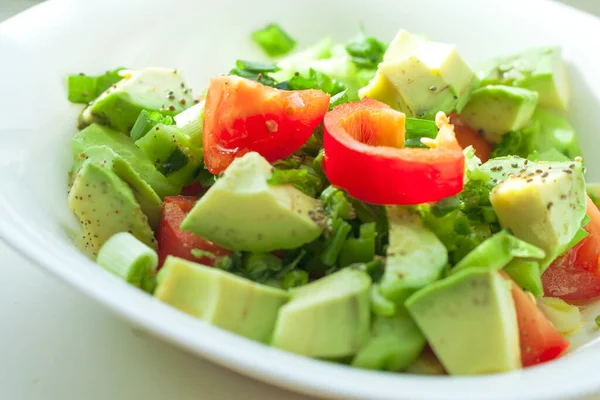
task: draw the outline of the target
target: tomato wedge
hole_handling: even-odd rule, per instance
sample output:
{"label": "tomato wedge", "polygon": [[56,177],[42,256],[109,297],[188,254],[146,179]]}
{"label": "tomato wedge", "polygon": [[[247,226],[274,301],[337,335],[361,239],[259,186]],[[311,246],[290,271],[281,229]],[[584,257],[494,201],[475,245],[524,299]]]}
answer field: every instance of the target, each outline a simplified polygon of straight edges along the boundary
{"label": "tomato wedge", "polygon": [[566,300],[588,300],[600,296],[600,212],[588,196],[586,213],[591,219],[584,228],[589,234],[588,236],[551,264],[541,277],[546,296],[558,297]]}
{"label": "tomato wedge", "polygon": [[191,253],[191,250],[198,249],[213,253],[217,256],[223,256],[232,254],[229,250],[224,249],[205,239],[189,231],[181,231],[179,227],[198,199],[197,197],[189,196],[171,196],[164,199],[162,212],[162,216],[157,239],[158,243],[159,267],[163,265],[164,261],[168,255],[171,255],[202,264],[212,266],[215,260],[210,257],[195,258]]}
{"label": "tomato wedge", "polygon": [[453,113],[449,115],[450,120],[453,125],[457,140],[463,149],[471,145],[475,150],[475,155],[484,163],[489,159],[492,152],[492,144],[488,141],[474,129],[465,122],[461,120],[460,115]]}
{"label": "tomato wedge", "polygon": [[501,275],[506,279],[511,281],[511,292],[515,306],[518,321],[521,355],[521,360],[524,367],[530,366],[549,361],[558,357],[569,347],[569,343],[553,326],[543,313],[537,306],[533,299],[509,278],[507,274],[501,271]]}
{"label": "tomato wedge", "polygon": [[234,159],[255,150],[270,162],[285,158],[301,147],[309,138],[317,126],[321,123],[329,105],[330,95],[318,90],[285,91],[272,88],[251,80],[234,76],[222,76],[211,79],[206,98],[205,107],[203,140],[205,165],[211,173],[217,174],[223,171]]}
{"label": "tomato wedge", "polygon": [[455,137],[452,127],[445,116],[441,117],[438,126],[440,130],[436,139],[429,142],[430,149],[414,148],[403,148],[405,129],[405,115],[392,109],[388,105],[372,99],[364,98],[359,102],[343,104],[335,108],[324,117],[324,168],[327,176],[331,183],[346,190],[352,196],[368,203],[408,205],[437,201],[460,192],[463,188],[464,168],[464,156],[462,150]]}

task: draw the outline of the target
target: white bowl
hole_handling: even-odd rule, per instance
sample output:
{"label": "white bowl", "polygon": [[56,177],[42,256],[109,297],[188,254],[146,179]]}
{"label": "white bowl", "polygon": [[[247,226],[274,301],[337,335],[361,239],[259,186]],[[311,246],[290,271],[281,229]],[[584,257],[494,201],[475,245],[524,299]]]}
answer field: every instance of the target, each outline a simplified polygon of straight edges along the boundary
{"label": "white bowl", "polygon": [[513,373],[473,377],[429,377],[364,371],[292,355],[245,339],[198,321],[123,283],[91,262],[68,239],[77,225],[67,206],[67,172],[71,163],[69,140],[76,131],[75,121],[80,108],[67,102],[64,84],[65,74],[76,72],[98,73],[117,66],[138,67],[156,65],[177,67],[198,92],[206,86],[209,77],[232,68],[236,58],[257,58],[257,53],[248,36],[251,31],[270,21],[279,22],[304,45],[328,35],[341,42],[354,35],[363,21],[369,33],[388,41],[399,28],[425,33],[441,41],[456,43],[464,57],[472,63],[535,45],[560,44],[570,67],[574,97],[570,118],[578,130],[590,178],[600,178],[600,159],[594,157],[593,147],[600,145],[597,134],[600,123],[600,57],[595,43],[600,36],[600,20],[555,3],[543,1],[453,1],[364,0],[240,1],[178,2],[137,0],[131,1],[102,0],[97,2],[72,0],[46,2],[0,25],[0,236],[37,264],[143,328],[195,353],[234,370],[280,386],[307,393],[339,398],[408,399],[433,399],[444,398],[543,399],[579,396],[599,391],[600,347],[592,320],[600,310],[597,305],[586,310],[587,324],[572,341],[577,350],[555,362]]}

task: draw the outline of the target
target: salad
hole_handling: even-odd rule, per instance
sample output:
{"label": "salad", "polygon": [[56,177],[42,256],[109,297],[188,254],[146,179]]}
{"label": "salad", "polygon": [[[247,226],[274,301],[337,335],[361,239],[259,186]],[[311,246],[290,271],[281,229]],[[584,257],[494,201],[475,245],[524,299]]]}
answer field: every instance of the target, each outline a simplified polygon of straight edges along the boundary
{"label": "salad", "polygon": [[502,56],[472,68],[453,46],[401,30],[388,44],[362,33],[341,45],[326,39],[295,53],[296,41],[279,26],[272,23],[251,36],[272,61],[236,60],[229,72],[211,78],[205,91],[194,95],[179,70],[167,68],[117,69],[98,76],[78,74],[68,76],[68,100],[85,106],[78,120],[80,130],[72,139],[73,162],[67,202],[82,225],[83,248],[98,264],[123,280],[190,315],[250,339],[294,353],[366,369],[423,374],[473,375],[510,371],[553,360],[569,350],[568,336],[582,325],[578,304],[600,296],[600,219],[598,186],[584,182],[584,164],[574,129],[564,115],[570,103],[569,81],[559,47],[542,47]]}

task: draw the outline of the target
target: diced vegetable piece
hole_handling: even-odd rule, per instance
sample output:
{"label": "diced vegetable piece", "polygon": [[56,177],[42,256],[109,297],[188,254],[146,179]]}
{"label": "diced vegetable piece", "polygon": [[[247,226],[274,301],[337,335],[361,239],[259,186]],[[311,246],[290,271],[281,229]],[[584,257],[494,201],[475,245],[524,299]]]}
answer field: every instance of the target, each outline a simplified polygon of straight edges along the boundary
{"label": "diced vegetable piece", "polygon": [[153,128],[158,124],[169,125],[173,125],[173,118],[170,116],[164,116],[157,111],[152,111],[142,110],[137,119],[130,133],[130,137],[135,141],[142,138],[145,135]]}
{"label": "diced vegetable piece", "polygon": [[592,219],[583,227],[589,235],[552,263],[544,273],[542,279],[545,295],[552,297],[558,297],[565,300],[588,300],[600,296],[600,212],[588,196],[586,214]]}
{"label": "diced vegetable piece", "polygon": [[460,261],[453,269],[453,273],[468,268],[487,268],[495,270],[501,269],[516,257],[525,258],[543,259],[545,256],[545,252],[537,247],[523,241],[511,235],[507,231],[503,230],[483,242]]}
{"label": "diced vegetable piece", "polygon": [[[555,329],[543,313],[537,306],[533,299],[511,281],[511,291],[517,314],[518,321],[522,364],[525,367],[549,361],[556,358],[566,351],[569,346],[569,342]],[[504,272],[500,272],[505,279],[511,280]]]}
{"label": "diced vegetable piece", "polygon": [[534,261],[529,261],[521,259],[514,259],[506,265],[503,270],[516,284],[524,290],[530,292],[533,296],[537,298],[543,295],[543,290],[541,278],[541,272],[539,263]]}
{"label": "diced vegetable piece", "polygon": [[[159,253],[159,265],[162,266],[167,256],[171,255],[177,257],[211,266],[217,261],[217,258],[231,255],[231,252],[191,232],[181,230],[180,225],[193,207],[198,198],[189,196],[174,196],[164,198],[161,223],[157,237]],[[213,257],[204,255],[199,258],[194,255],[193,250],[201,250],[217,257]]]}
{"label": "diced vegetable piece", "polygon": [[582,317],[578,307],[567,303],[563,299],[548,297],[543,297],[538,300],[538,306],[556,329],[562,334],[566,334],[573,333],[581,327],[582,323]]}
{"label": "diced vegetable piece", "polygon": [[97,80],[95,77],[83,75],[68,75],[68,100],[73,103],[87,104],[96,97],[96,88]]}
{"label": "diced vegetable piece", "polygon": [[408,205],[435,201],[458,193],[462,190],[464,174],[464,155],[445,116],[440,117],[439,124],[440,130],[436,138],[427,143],[432,149],[419,149],[403,148],[404,140],[405,116],[382,103],[366,98],[357,103],[347,103],[337,107],[326,115],[324,123],[325,128],[324,143],[325,154],[324,166],[327,177],[332,184],[346,190],[348,194],[362,201],[378,204],[389,204]]}
{"label": "diced vegetable piece", "polygon": [[154,276],[158,263],[158,257],[156,251],[140,241],[131,234],[127,232],[122,232],[114,235],[101,247],[97,257],[96,262],[107,270],[129,283],[151,293],[154,288]]}
{"label": "diced vegetable piece", "polygon": [[208,90],[205,107],[203,143],[205,164],[210,173],[217,174],[225,169],[234,159],[255,150],[270,162],[285,158],[301,147],[312,134],[314,129],[320,124],[328,108],[330,95],[317,90],[295,91],[277,90],[246,79],[233,76],[220,76],[212,79]]}
{"label": "diced vegetable piece", "polygon": [[360,227],[360,234],[358,238],[352,237],[347,238],[341,250],[339,263],[341,267],[356,263],[367,262],[372,261],[375,255],[376,233],[376,225],[373,221],[373,223],[362,224]]}
{"label": "diced vegetable piece", "polygon": [[283,56],[293,50],[296,45],[296,41],[289,36],[278,24],[271,23],[264,28],[253,32],[252,37],[254,40],[269,56],[274,57]]}

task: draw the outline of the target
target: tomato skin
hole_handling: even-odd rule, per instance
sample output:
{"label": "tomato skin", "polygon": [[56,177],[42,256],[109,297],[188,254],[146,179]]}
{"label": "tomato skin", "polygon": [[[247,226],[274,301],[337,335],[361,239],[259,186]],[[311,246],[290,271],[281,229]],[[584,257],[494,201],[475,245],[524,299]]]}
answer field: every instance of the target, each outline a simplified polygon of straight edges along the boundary
{"label": "tomato skin", "polygon": [[518,321],[521,356],[523,367],[531,366],[552,360],[564,353],[569,346],[569,342],[557,331],[529,295],[525,292],[509,278],[507,274],[502,271],[499,273],[507,280],[511,281],[511,292],[515,306]]}
{"label": "tomato skin", "polygon": [[204,127],[203,140],[205,165],[211,173],[217,174],[223,171],[234,159],[254,150],[271,162],[285,158],[301,147],[310,137],[315,129],[321,122],[328,108],[330,95],[318,90],[284,91],[265,86],[257,82],[235,76],[222,76],[211,79],[205,102]]}
{"label": "tomato skin", "polygon": [[453,113],[449,115],[451,122],[454,126],[457,140],[463,149],[471,145],[475,150],[475,155],[484,163],[489,159],[492,152],[492,144],[488,141],[474,129],[465,122],[461,120],[460,115]]}
{"label": "tomato skin", "polygon": [[390,204],[409,205],[436,201],[458,193],[463,189],[464,167],[464,155],[452,132],[439,135],[437,140],[443,145],[431,149],[403,148],[405,117],[402,113],[392,110],[388,105],[372,99],[364,98],[359,102],[342,104],[327,114],[324,120],[324,167],[327,177],[333,185],[343,188],[352,196],[363,201],[376,204]]}
{"label": "tomato skin", "polygon": [[159,251],[159,269],[161,268],[167,256],[171,255],[202,264],[212,266],[215,260],[209,257],[196,258],[191,253],[191,249],[199,249],[213,253],[217,256],[231,255],[231,251],[225,249],[189,231],[183,231],[179,228],[181,224],[194,205],[198,198],[193,196],[173,196],[164,198],[161,221],[157,238]]}
{"label": "tomato skin", "polygon": [[565,254],[554,261],[542,275],[542,279],[545,295],[559,298],[570,301],[577,300],[589,300],[600,296],[600,212],[588,196],[586,214],[592,219],[583,227],[590,234]]}

